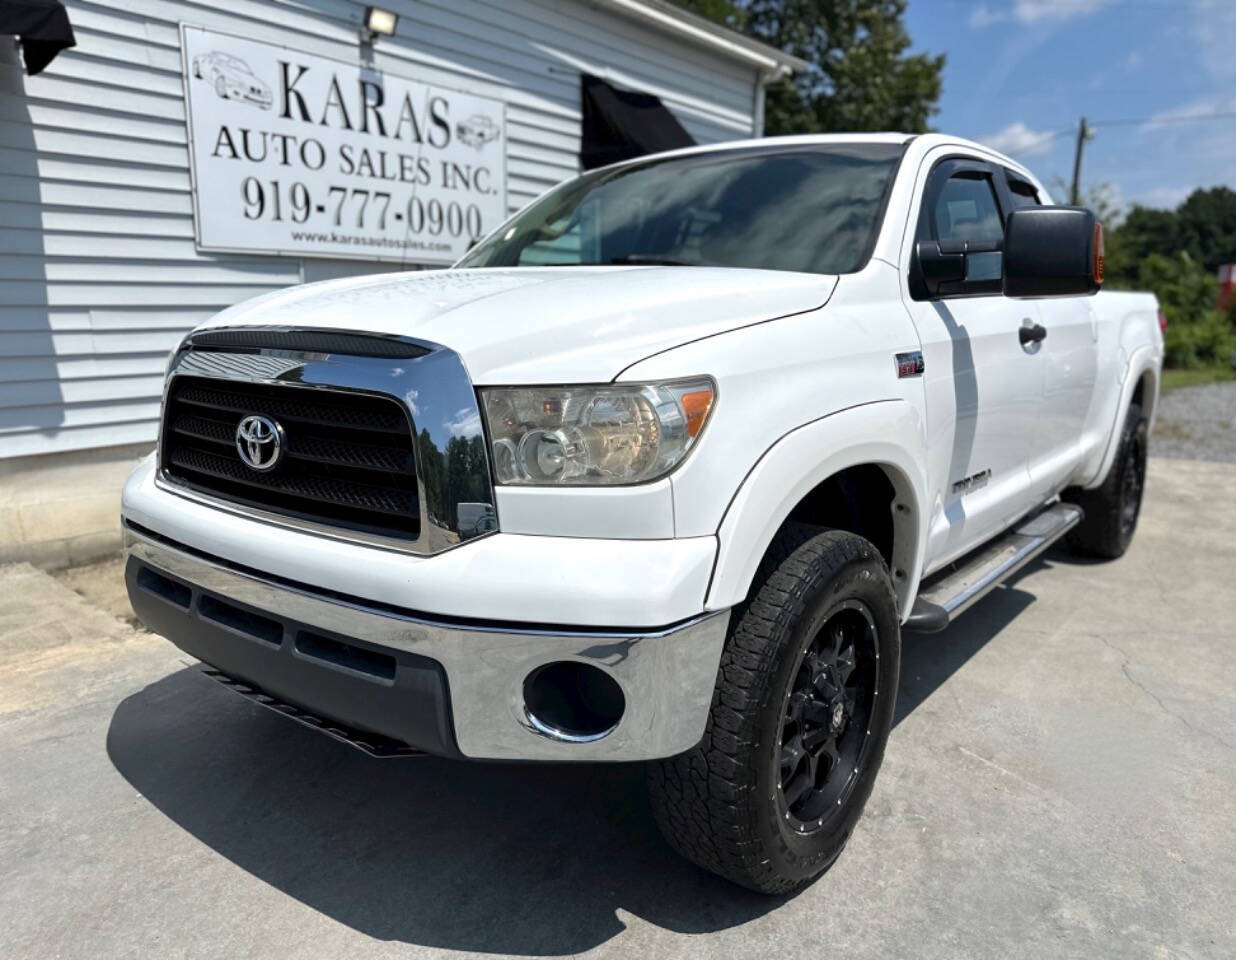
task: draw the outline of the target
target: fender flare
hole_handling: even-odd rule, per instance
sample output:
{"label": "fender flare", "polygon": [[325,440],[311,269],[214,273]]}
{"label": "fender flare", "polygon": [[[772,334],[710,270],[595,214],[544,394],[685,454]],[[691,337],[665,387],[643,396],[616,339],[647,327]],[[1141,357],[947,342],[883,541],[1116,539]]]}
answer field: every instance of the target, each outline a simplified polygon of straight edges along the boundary
{"label": "fender flare", "polygon": [[1103,457],[1095,474],[1080,485],[1088,490],[1102,485],[1114,463],[1118,449],[1123,419],[1138,385],[1149,372],[1151,376],[1153,392],[1151,399],[1149,414],[1152,420],[1157,411],[1161,377],[1156,351],[1153,346],[1148,344],[1135,349],[1126,366],[1119,399],[1108,434],[1108,440]]}
{"label": "fender flare", "polygon": [[726,609],[745,599],[762,558],[775,535],[796,505],[821,482],[849,467],[872,464],[882,468],[894,487],[894,546],[891,566],[902,619],[907,616],[918,585],[926,542],[926,443],[924,422],[917,411],[905,400],[887,400],[851,407],[803,425],[780,438],[757,461],[730,502],[718,528],[718,554],[705,606],[709,610]]}

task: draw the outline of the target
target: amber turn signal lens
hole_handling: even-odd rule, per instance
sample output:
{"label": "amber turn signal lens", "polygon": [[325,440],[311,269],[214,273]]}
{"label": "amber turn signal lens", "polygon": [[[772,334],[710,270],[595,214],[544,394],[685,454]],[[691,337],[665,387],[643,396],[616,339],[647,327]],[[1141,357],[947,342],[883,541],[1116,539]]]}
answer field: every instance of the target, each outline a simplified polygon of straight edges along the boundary
{"label": "amber turn signal lens", "polygon": [[1104,231],[1101,223],[1096,222],[1094,226],[1093,247],[1093,280],[1096,285],[1100,285],[1104,282],[1105,266]]}
{"label": "amber turn signal lens", "polygon": [[689,437],[693,438],[697,436],[706,421],[713,399],[713,392],[709,390],[699,390],[682,395],[680,400],[687,422],[687,432]]}

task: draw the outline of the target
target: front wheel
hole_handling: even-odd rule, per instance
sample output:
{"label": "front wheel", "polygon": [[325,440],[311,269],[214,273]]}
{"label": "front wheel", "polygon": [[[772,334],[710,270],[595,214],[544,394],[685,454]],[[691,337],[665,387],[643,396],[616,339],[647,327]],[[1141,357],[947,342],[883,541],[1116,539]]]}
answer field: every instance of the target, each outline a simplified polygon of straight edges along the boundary
{"label": "front wheel", "polygon": [[670,843],[688,859],[743,886],[764,893],[787,893],[810,882],[826,870],[842,852],[870,794],[892,724],[898,675],[900,644],[896,600],[886,565],[873,545],[855,534],[794,526],[783,532],[758,576],[750,603],[736,611],[723,654],[710,714],[701,744],[683,755],[649,766],[649,789],[657,822]]}

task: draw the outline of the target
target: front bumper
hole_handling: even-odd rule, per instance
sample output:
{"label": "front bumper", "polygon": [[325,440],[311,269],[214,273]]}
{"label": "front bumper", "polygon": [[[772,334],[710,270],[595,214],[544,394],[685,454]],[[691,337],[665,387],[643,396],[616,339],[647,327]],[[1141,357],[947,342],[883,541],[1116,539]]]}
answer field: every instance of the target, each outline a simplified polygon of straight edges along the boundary
{"label": "front bumper", "polygon": [[[436,618],[253,571],[191,548],[126,521],[127,580],[135,611],[150,627],[216,669],[312,713],[434,753],[478,759],[624,761],[669,757],[692,747],[703,735],[728,622],[727,612],[705,615],[660,629],[549,628]],[[602,738],[581,743],[558,738],[532,724],[524,705],[524,679],[537,668],[558,660],[585,663],[604,671],[622,690],[626,707],[617,725]]]}
{"label": "front bumper", "polygon": [[[153,455],[138,465],[123,488],[122,515],[128,521],[209,555],[241,563],[273,581],[294,581],[327,593],[343,594],[374,606],[426,611],[432,620],[477,620],[535,625],[549,623],[603,630],[619,625],[654,633],[663,625],[684,622],[702,613],[717,552],[716,537],[626,540],[587,537],[493,533],[433,556],[418,556],[336,538],[327,531],[311,533],[257,520],[224,504],[210,505],[181,495],[159,482]],[[566,509],[568,515],[580,514],[577,502]]]}

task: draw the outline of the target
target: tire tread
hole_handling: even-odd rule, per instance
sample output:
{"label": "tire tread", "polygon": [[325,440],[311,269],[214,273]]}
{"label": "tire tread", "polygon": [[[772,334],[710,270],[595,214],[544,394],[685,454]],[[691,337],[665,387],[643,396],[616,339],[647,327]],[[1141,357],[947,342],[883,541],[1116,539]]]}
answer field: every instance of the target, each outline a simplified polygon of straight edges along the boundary
{"label": "tire tread", "polygon": [[[750,802],[757,787],[757,741],[760,715],[771,693],[787,627],[803,612],[811,585],[837,578],[854,562],[881,558],[871,543],[851,533],[792,523],[779,533],[758,571],[752,595],[733,614],[704,737],[697,747],[682,755],[650,765],[648,779],[654,814],[664,835],[680,853],[702,867],[749,888],[765,893],[784,894],[806,885],[831,864],[848,838],[848,832],[814,875],[795,880],[781,876],[770,863],[757,832],[756,804]],[[896,603],[884,568],[890,603]]]}
{"label": "tire tread", "polygon": [[1123,555],[1131,542],[1132,532],[1126,540],[1121,531],[1123,479],[1127,466],[1125,456],[1128,448],[1145,422],[1140,405],[1130,404],[1121,431],[1120,443],[1112,466],[1102,485],[1093,489],[1071,488],[1062,493],[1062,499],[1082,507],[1085,516],[1068,535],[1067,541],[1072,549],[1081,554],[1106,559],[1116,559]]}

